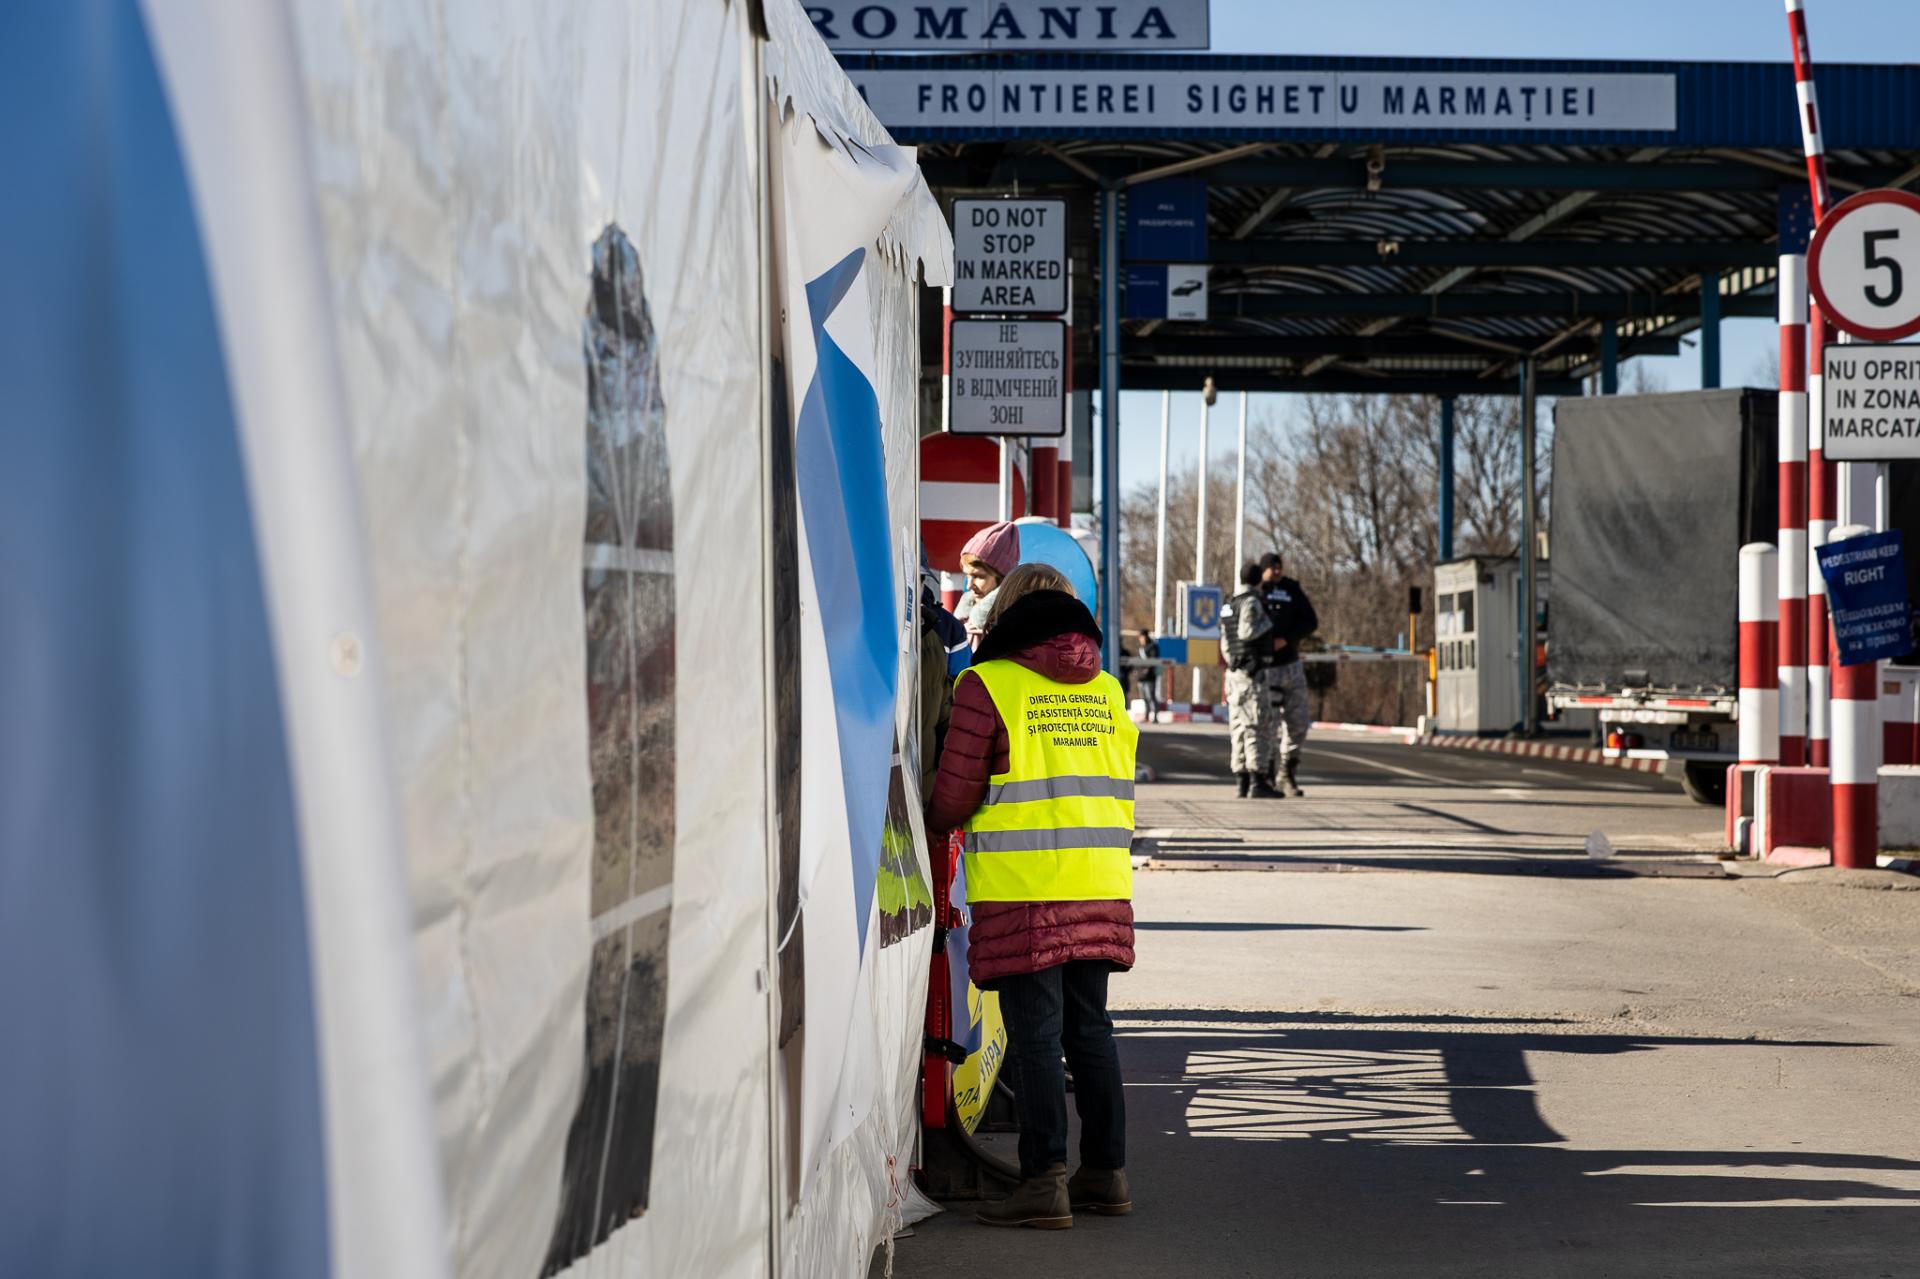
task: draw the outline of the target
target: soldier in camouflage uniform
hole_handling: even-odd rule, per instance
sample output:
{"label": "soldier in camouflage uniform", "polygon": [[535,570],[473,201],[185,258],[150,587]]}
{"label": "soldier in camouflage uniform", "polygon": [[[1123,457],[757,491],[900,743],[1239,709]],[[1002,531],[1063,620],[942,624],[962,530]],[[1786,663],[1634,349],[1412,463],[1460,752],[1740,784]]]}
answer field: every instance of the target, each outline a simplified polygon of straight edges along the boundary
{"label": "soldier in camouflage uniform", "polygon": [[1270,722],[1276,712],[1269,685],[1273,624],[1261,594],[1262,568],[1251,560],[1241,569],[1242,590],[1225,605],[1223,623],[1227,639],[1229,666],[1225,679],[1231,739],[1231,769],[1237,776],[1239,797],[1279,798],[1271,783],[1274,761]]}
{"label": "soldier in camouflage uniform", "polygon": [[1282,556],[1272,552],[1259,561],[1265,576],[1260,589],[1274,633],[1274,665],[1265,672],[1271,698],[1268,725],[1279,770],[1277,781],[1288,796],[1303,795],[1296,776],[1302,750],[1311,724],[1310,702],[1299,643],[1317,630],[1317,615],[1303,588],[1296,580],[1284,575]]}

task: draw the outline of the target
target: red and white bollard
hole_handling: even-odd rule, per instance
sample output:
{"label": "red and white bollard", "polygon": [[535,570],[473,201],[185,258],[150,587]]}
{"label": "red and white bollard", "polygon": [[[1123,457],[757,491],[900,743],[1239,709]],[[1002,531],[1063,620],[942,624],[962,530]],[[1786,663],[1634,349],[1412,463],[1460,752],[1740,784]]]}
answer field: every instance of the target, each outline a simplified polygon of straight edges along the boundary
{"label": "red and white bollard", "polygon": [[[1832,864],[1837,867],[1873,869],[1878,865],[1878,775],[1883,747],[1878,714],[1879,662],[1840,666],[1838,644],[1832,645],[1832,745],[1830,771],[1832,814]],[[1835,529],[1833,541],[1867,535],[1870,530],[1858,524]]]}
{"label": "red and white bollard", "polygon": [[1779,697],[1776,641],[1779,615],[1776,576],[1777,550],[1771,543],[1752,543],[1740,548],[1738,596],[1739,640],[1738,740],[1739,762],[1744,765],[1777,763],[1779,748]]}
{"label": "red and white bollard", "polygon": [[1805,256],[1785,253],[1779,257],[1778,532],[1778,613],[1779,763],[1794,768],[1806,762],[1807,702],[1807,626],[1809,557],[1807,531],[1808,415],[1806,340],[1808,300]]}

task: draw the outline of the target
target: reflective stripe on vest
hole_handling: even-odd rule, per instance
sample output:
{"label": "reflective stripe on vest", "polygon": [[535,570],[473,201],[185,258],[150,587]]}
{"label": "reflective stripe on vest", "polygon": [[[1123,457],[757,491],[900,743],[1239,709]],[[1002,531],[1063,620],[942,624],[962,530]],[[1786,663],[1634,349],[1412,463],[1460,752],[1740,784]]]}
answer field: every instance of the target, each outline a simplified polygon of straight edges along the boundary
{"label": "reflective stripe on vest", "polygon": [[1059,683],[1006,659],[970,667],[987,688],[1009,736],[1008,771],[991,777],[986,801],[966,824],[964,874],[969,901],[1066,901],[1131,899],[1130,847],[1134,824],[1134,771],[1138,730],[1127,713],[1120,684],[1105,672],[1081,686]]}

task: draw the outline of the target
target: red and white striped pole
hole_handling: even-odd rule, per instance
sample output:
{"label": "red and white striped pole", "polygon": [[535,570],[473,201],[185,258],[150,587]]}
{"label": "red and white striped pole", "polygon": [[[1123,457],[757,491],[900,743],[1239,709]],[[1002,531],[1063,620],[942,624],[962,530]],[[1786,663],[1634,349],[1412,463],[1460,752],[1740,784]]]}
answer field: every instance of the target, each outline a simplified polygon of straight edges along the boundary
{"label": "red and white striped pole", "polygon": [[1778,554],[1773,544],[1761,542],[1744,545],[1739,552],[1738,599],[1738,738],[1739,762],[1744,765],[1777,763],[1780,745],[1777,646],[1779,603],[1776,573]]}
{"label": "red and white striped pole", "polygon": [[1792,768],[1806,763],[1807,703],[1807,629],[1809,554],[1807,547],[1808,416],[1806,341],[1808,297],[1804,254],[1782,254],[1779,259],[1778,280],[1779,352],[1778,455],[1778,617],[1779,763]]}
{"label": "red and white striped pole", "polygon": [[1833,464],[1824,460],[1823,358],[1827,337],[1826,324],[1817,309],[1810,310],[1807,383],[1808,421],[1808,467],[1807,668],[1808,672],[1807,763],[1815,767],[1828,767],[1831,729],[1830,632],[1826,584],[1817,567],[1817,550],[1828,542],[1836,521],[1836,478]]}
{"label": "red and white striped pole", "polygon": [[[1070,505],[1070,495],[1061,495],[1059,488],[1060,440],[1035,438],[1032,442],[1030,490],[1033,513],[1066,528],[1071,522],[1066,508]],[[1058,317],[1064,324],[1065,367],[1062,372],[1064,390],[1063,419],[1066,423],[1066,435],[1071,435],[1072,376],[1072,263],[1068,261],[1066,287],[1067,307]]]}
{"label": "red and white striped pole", "polygon": [[[1837,643],[1833,646],[1832,687],[1833,739],[1830,772],[1832,812],[1832,865],[1857,869],[1876,869],[1879,849],[1877,782],[1883,746],[1878,715],[1879,663],[1871,661],[1841,666]],[[1872,530],[1851,523],[1834,531],[1835,542],[1866,535]]]}
{"label": "red and white striped pole", "polygon": [[[1808,593],[1807,664],[1808,669],[1807,760],[1816,767],[1829,765],[1830,713],[1829,627],[1825,586],[1812,557],[1826,541],[1835,520],[1836,477],[1831,463],[1823,461],[1824,421],[1821,382],[1826,338],[1826,324],[1816,308],[1810,310],[1807,359],[1808,419]],[[1829,208],[1830,192],[1803,0],[1785,0],[1795,78],[1795,87],[1815,226]]]}

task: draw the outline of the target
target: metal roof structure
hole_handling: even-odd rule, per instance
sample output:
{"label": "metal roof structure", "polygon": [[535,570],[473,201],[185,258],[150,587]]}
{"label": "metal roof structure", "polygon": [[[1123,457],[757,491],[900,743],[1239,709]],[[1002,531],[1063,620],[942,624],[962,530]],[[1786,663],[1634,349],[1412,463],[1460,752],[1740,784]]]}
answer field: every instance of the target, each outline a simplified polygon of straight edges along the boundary
{"label": "metal roof structure", "polygon": [[[1789,64],[1027,54],[921,57],[841,55],[845,67],[899,141],[920,145],[922,168],[938,194],[1064,194],[1074,202],[1076,263],[1097,264],[1099,209],[1145,181],[1181,176],[1207,182],[1209,309],[1205,321],[1124,320],[1119,384],[1128,389],[1191,388],[1209,373],[1223,390],[1513,394],[1530,359],[1542,394],[1578,395],[1631,355],[1677,353],[1683,337],[1700,330],[1708,385],[1717,382],[1717,317],[1771,315],[1779,245],[1805,235],[1807,185]],[[1818,73],[1830,178],[1837,194],[1920,181],[1920,66],[1823,66]],[[1671,127],[1614,128],[1597,118],[1564,128],[1541,113],[1568,85],[1607,81],[1662,98],[1645,115]],[[1512,122],[1459,122],[1441,116],[1442,87],[1513,85]],[[1077,272],[1076,385],[1095,381],[1097,270]],[[1344,116],[1362,86],[1385,89],[1388,115]],[[1151,110],[1143,86],[1132,119],[1118,105],[1127,84],[1157,87]],[[1180,98],[1205,92],[1212,108],[1178,124]],[[1545,87],[1520,116],[1518,94],[1537,80]]]}

